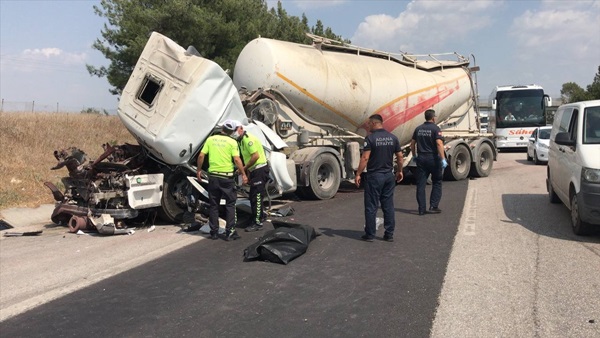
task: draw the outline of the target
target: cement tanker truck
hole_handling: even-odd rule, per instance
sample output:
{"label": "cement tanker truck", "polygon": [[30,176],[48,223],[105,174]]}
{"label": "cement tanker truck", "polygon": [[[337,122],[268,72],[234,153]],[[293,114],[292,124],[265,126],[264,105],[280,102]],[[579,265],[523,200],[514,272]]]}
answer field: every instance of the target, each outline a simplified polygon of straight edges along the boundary
{"label": "cement tanker truck", "polygon": [[[402,143],[408,145],[414,128],[423,122],[423,112],[431,107],[436,110],[444,133],[449,164],[446,173],[449,178],[459,180],[470,175],[487,176],[491,171],[496,152],[492,141],[478,131],[476,93],[467,58],[452,53],[458,60],[444,61],[432,54],[426,61],[406,54],[400,56],[332,42],[314,35],[312,46],[261,38],[253,40],[243,49],[236,63],[233,79],[217,64],[204,58],[192,47],[186,49],[155,31],[150,37],[122,93],[118,109],[118,117],[137,140],[139,145],[103,145],[106,152],[94,161],[87,162],[84,152],[76,148],[54,152],[59,163],[54,169],[68,167],[69,176],[62,179],[66,191],[60,192],[52,183],[46,183],[58,202],[51,219],[57,223],[76,223],[73,217],[107,214],[115,218],[115,224],[133,219],[148,219],[157,211],[164,220],[180,223],[188,213],[202,213],[206,209],[208,177],[197,180],[196,158],[207,137],[219,131],[224,120],[230,118],[243,121],[246,131],[260,137],[268,156],[272,179],[267,188],[272,198],[294,190],[303,196],[319,199],[330,199],[337,193],[341,180],[354,180],[365,131],[365,122],[372,113],[383,115],[385,128],[398,136]],[[248,199],[238,198],[238,208],[249,207]],[[409,148],[404,146],[404,154],[410,159]]]}
{"label": "cement tanker truck", "polygon": [[[233,74],[234,83],[240,90],[247,115],[251,120],[263,122],[284,139],[289,148],[288,154],[297,167],[298,191],[307,196],[324,199],[334,197],[341,179],[353,179],[357,167],[360,148],[369,116],[376,113],[383,115],[385,129],[395,134],[404,146],[404,154],[410,159],[408,146],[415,128],[424,122],[423,112],[431,108],[436,110],[438,123],[444,132],[446,149],[449,166],[444,174],[447,179],[460,180],[470,175],[481,177],[490,175],[497,152],[489,134],[480,133],[476,85],[474,73],[477,67],[469,68],[469,59],[455,53],[422,56],[403,54],[397,55],[348,45],[309,34],[313,39],[312,46],[262,38],[256,39],[247,44],[238,57]],[[415,164],[405,161],[409,167]],[[441,60],[449,57],[453,60]]]}

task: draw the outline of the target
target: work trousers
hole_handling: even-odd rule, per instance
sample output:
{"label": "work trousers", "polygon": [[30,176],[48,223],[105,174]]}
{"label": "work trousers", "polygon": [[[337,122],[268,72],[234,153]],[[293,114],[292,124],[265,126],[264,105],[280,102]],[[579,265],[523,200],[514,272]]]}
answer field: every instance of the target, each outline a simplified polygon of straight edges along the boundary
{"label": "work trousers", "polygon": [[419,212],[425,212],[427,208],[426,197],[426,190],[427,178],[431,173],[432,183],[432,188],[430,196],[430,208],[438,208],[442,195],[442,187],[443,169],[440,162],[440,158],[436,155],[419,155],[417,159],[416,182],[417,185],[416,196]]}
{"label": "work trousers", "polygon": [[376,216],[379,204],[381,207],[384,218],[384,223],[385,235],[392,236],[395,228],[395,215],[394,204],[395,176],[392,171],[384,173],[367,172],[365,176],[364,200],[365,214],[365,232],[367,236],[374,237],[376,232]]}
{"label": "work trousers", "polygon": [[257,225],[261,224],[265,216],[263,208],[263,203],[265,195],[266,189],[266,185],[269,179],[269,166],[265,166],[249,172],[249,178],[250,192],[249,190],[252,218],[252,222]]}
{"label": "work trousers", "polygon": [[235,204],[237,196],[235,189],[235,183],[233,178],[228,178],[210,175],[207,189],[209,196],[209,221],[211,234],[217,234],[219,226],[219,208],[221,199],[225,199],[225,209],[226,233],[231,234],[235,229],[236,221],[237,221]]}

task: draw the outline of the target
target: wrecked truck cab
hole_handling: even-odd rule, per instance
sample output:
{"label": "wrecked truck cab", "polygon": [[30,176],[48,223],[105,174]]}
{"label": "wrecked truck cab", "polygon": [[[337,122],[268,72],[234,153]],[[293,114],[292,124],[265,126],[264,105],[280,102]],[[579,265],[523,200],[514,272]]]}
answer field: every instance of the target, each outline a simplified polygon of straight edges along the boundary
{"label": "wrecked truck cab", "polygon": [[[220,129],[221,122],[227,119],[245,120],[245,129],[259,137],[268,153],[272,168],[271,198],[295,190],[294,166],[279,150],[288,145],[275,135],[264,135],[259,126],[248,121],[238,92],[227,73],[217,64],[200,56],[191,48],[187,50],[159,33],[152,33],[122,93],[118,108],[118,117],[138,142],[137,146],[113,146],[92,163],[81,163],[76,161],[82,154],[65,151],[54,153],[64,154],[65,159],[56,158],[60,163],[55,168],[67,166],[70,177],[62,179],[66,189],[63,194],[51,183],[45,184],[52,192],[57,204],[52,218],[55,223],[70,223],[70,217],[88,215],[90,211],[95,216],[106,214],[114,218],[116,224],[122,224],[121,220],[153,222],[156,213],[164,220],[173,223],[182,223],[186,212],[199,213],[206,210],[207,195],[205,190],[206,180],[197,181],[196,159],[206,139]],[[237,205],[245,203],[240,198]]]}
{"label": "wrecked truck cab", "polygon": [[203,191],[198,196],[198,189],[188,180],[188,176],[197,176],[196,160],[199,152],[206,139],[220,129],[221,122],[227,119],[246,121],[244,129],[260,138],[268,154],[273,171],[272,193],[278,195],[295,190],[295,179],[291,177],[289,160],[276,151],[288,146],[278,136],[265,135],[257,125],[248,121],[238,91],[227,73],[215,62],[203,58],[191,47],[187,50],[168,38],[154,31],[148,41],[123,92],[118,109],[118,114],[126,127],[157,162],[162,163],[165,176],[162,206],[159,210],[162,218],[173,221],[181,219],[181,214],[189,209],[190,200],[206,200]]}
{"label": "wrecked truck cab", "polygon": [[229,77],[218,64],[188,52],[171,40],[154,31],[147,43],[123,91],[118,108],[118,115],[125,126],[148,151],[157,159],[169,165],[187,165],[197,152],[208,136],[212,133],[219,122],[228,119],[243,120],[246,116],[237,91]]}

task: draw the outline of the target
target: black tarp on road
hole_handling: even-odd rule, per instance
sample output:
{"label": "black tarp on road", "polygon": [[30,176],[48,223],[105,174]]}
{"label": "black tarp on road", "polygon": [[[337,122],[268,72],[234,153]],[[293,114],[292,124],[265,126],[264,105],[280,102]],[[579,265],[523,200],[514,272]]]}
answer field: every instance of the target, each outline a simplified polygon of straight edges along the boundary
{"label": "black tarp on road", "polygon": [[260,260],[283,264],[287,264],[307,251],[311,241],[319,235],[312,227],[307,225],[273,220],[272,222],[274,229],[266,231],[257,242],[251,245],[244,250],[244,259],[247,261]]}

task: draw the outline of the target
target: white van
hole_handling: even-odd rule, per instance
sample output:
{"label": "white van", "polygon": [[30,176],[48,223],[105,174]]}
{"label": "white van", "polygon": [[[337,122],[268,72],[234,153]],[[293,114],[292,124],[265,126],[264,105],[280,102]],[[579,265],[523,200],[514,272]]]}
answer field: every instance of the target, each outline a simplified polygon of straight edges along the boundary
{"label": "white van", "polygon": [[555,115],[549,142],[547,177],[547,186],[550,202],[557,203],[563,202],[571,212],[571,222],[574,233],[578,235],[586,235],[594,232],[594,227],[600,225],[600,100],[594,100],[566,104],[559,107]]}

